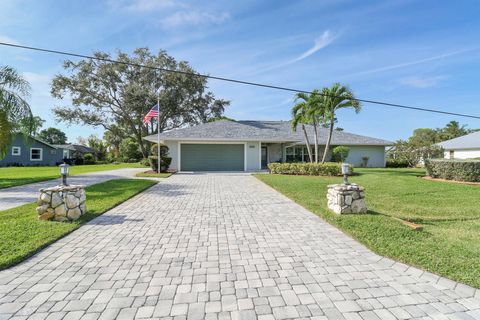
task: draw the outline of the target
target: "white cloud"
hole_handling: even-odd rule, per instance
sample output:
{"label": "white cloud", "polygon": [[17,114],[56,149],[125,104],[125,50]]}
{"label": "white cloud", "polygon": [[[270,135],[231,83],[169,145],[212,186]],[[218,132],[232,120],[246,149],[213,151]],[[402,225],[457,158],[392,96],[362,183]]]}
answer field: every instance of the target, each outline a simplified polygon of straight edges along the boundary
{"label": "white cloud", "polygon": [[348,76],[354,76],[371,74],[386,71],[408,67],[429,62],[440,60],[464,53],[470,51],[479,49],[477,48],[464,49],[438,55],[421,59],[403,63],[391,65],[387,66],[363,71],[351,74]]}
{"label": "white cloud", "polygon": [[195,11],[179,11],[170,16],[163,19],[161,23],[162,27],[167,29],[176,28],[187,26],[197,26],[209,24],[219,24],[224,22],[230,19],[230,15],[225,12],[218,14],[213,14],[205,12]]}
{"label": "white cloud", "polygon": [[310,56],[331,44],[337,37],[332,34],[330,30],[326,30],[318,37],[314,40],[314,44],[311,48],[307,50],[297,57],[293,59],[282,62],[261,68],[257,68],[255,71],[250,74],[251,75],[257,74],[272,70],[289,65],[302,60]]}
{"label": "white cloud", "polygon": [[21,43],[9,37],[4,35],[0,35],[0,42],[9,43],[18,45]]}
{"label": "white cloud", "polygon": [[428,88],[433,87],[437,85],[444,80],[448,78],[447,76],[439,76],[425,77],[413,76],[415,77],[403,78],[405,79],[400,79],[400,84],[411,87],[416,88]]}
{"label": "white cloud", "polygon": [[41,85],[46,84],[48,85],[51,80],[51,75],[46,74],[42,74],[31,72],[23,72],[22,74],[27,81],[32,84],[39,84]]}
{"label": "white cloud", "polygon": [[143,12],[154,11],[170,7],[182,6],[182,5],[172,0],[111,0],[109,2],[110,6],[116,9],[120,9],[128,11]]}
{"label": "white cloud", "polygon": [[336,37],[331,34],[330,30],[327,30],[323,32],[321,36],[320,36],[314,40],[314,46],[309,49],[296,58],[290,61],[292,62],[289,63],[293,63],[304,59],[312,55],[318,51],[326,47],[334,41]]}

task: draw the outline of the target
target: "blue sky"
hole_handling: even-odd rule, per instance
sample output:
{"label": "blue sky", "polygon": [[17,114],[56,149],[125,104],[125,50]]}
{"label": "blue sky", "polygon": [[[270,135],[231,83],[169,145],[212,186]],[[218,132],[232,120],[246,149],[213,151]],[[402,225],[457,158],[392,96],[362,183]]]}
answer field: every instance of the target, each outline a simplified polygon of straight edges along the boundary
{"label": "blue sky", "polygon": [[[448,111],[480,115],[480,36],[479,1],[467,1],[367,1],[345,0],[301,1],[180,1],[172,0],[62,1],[44,0],[40,1],[2,0],[0,4],[0,41],[89,54],[96,50],[113,52],[117,49],[130,52],[137,47],[148,47],[155,51],[163,49],[176,58],[189,61],[196,70],[214,75],[308,90],[328,86],[337,81],[349,85],[359,98],[434,108]],[[61,72],[64,57],[0,47],[0,63],[14,66],[30,80],[33,88],[31,103],[34,113],[47,120],[46,126],[58,127],[65,131],[72,142],[79,136],[102,135],[102,128],[71,126],[56,122],[50,110],[54,106],[69,103],[50,98],[50,82],[54,75]],[[339,126],[350,132],[394,140],[407,137],[417,127],[439,127],[454,119],[473,128],[480,128],[480,120],[402,110],[366,104],[359,115],[349,110],[339,112]],[[212,81],[208,84],[217,97],[232,101],[225,114],[239,120],[289,120],[293,98],[292,93]]]}

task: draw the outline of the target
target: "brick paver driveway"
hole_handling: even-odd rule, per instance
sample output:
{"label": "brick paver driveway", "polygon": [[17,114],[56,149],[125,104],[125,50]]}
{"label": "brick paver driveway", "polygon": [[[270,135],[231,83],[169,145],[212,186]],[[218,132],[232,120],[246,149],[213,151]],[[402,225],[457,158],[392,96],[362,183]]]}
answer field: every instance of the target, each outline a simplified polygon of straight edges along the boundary
{"label": "brick paver driveway", "polygon": [[94,220],[18,266],[0,273],[0,318],[63,319],[126,319],[135,318],[188,319],[418,319],[480,319],[480,294],[474,289],[377,256],[333,227],[247,174],[178,174]]}

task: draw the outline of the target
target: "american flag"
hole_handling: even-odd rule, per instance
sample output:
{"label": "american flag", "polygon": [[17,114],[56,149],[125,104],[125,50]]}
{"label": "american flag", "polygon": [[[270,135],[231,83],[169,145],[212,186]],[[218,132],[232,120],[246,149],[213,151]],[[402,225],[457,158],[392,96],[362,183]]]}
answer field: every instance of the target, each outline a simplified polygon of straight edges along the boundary
{"label": "american flag", "polygon": [[157,104],[152,107],[152,108],[146,115],[144,118],[143,123],[146,124],[147,124],[150,119],[156,117],[154,118],[158,117],[159,113],[159,108],[158,104]]}

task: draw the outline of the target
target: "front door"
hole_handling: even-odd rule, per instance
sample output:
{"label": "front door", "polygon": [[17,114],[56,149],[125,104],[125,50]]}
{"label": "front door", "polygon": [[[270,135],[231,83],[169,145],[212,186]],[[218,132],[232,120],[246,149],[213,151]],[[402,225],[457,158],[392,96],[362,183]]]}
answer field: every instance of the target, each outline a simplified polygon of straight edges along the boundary
{"label": "front door", "polygon": [[265,146],[266,147],[261,147],[261,163],[262,169],[267,169],[268,159],[267,147]]}

